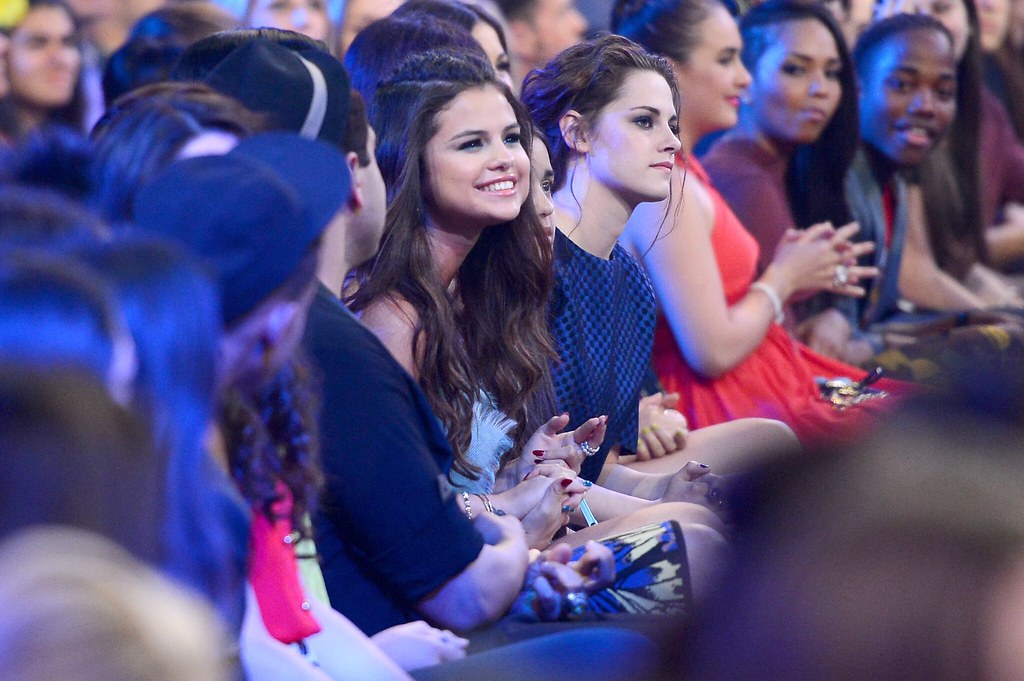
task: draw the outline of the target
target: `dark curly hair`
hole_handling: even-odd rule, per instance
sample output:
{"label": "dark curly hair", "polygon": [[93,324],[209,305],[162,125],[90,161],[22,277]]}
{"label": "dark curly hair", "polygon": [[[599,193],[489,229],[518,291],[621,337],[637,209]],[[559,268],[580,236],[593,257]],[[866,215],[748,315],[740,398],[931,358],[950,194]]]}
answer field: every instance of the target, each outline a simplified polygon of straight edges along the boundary
{"label": "dark curly hair", "polygon": [[[323,482],[323,474],[319,459],[319,437],[318,420],[321,394],[319,378],[298,349],[275,375],[256,389],[229,388],[220,404],[220,418],[230,470],[247,501],[273,520],[271,504],[278,499],[276,487],[279,481],[285,483],[293,497],[292,526],[305,536],[309,531],[306,514],[314,512]],[[271,297],[298,303],[306,293],[316,278],[318,241],[313,244],[292,275],[273,293]]]}
{"label": "dark curly hair", "polygon": [[531,394],[542,385],[554,353],[544,314],[552,280],[551,251],[530,197],[514,220],[485,229],[461,266],[450,291],[438,278],[425,228],[428,207],[425,198],[425,147],[438,130],[438,117],[460,93],[477,88],[493,88],[506,97],[521,127],[523,148],[529,153],[532,143],[532,130],[527,113],[484,60],[444,51],[433,51],[413,56],[378,88],[372,122],[378,133],[378,161],[388,189],[389,206],[383,240],[378,256],[357,270],[358,290],[346,300],[356,312],[384,298],[402,299],[412,305],[419,317],[413,340],[414,357],[419,361],[420,384],[446,430],[456,455],[454,471],[475,479],[480,471],[464,458],[470,443],[473,405],[481,388],[489,392],[500,409],[518,422],[514,436],[521,440],[533,416],[526,413]]}
{"label": "dark curly hair", "polygon": [[247,501],[271,519],[271,506],[278,498],[276,487],[278,481],[284,482],[293,496],[292,526],[304,535],[310,533],[305,514],[314,510],[324,478],[319,463],[319,448],[317,424],[320,403],[318,383],[304,358],[297,357],[284,367],[275,378],[256,395],[245,395],[237,391],[229,392],[221,402],[220,417],[231,472]]}

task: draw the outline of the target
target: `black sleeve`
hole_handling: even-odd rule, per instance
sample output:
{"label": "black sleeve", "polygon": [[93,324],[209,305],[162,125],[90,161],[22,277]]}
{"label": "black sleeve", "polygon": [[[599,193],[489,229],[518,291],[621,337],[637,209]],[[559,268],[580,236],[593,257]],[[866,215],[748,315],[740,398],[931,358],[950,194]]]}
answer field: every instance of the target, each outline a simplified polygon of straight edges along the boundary
{"label": "black sleeve", "polygon": [[[310,325],[305,342],[323,375],[322,454],[327,484],[321,512],[349,556],[382,591],[408,608],[464,570],[479,554],[484,543],[448,489],[442,485],[440,464],[451,456],[449,446],[419,388],[370,332],[344,313],[345,334]],[[355,584],[328,584],[334,602],[334,594]],[[330,580],[331,566],[325,563],[325,580]],[[330,545],[329,536],[318,540]]]}

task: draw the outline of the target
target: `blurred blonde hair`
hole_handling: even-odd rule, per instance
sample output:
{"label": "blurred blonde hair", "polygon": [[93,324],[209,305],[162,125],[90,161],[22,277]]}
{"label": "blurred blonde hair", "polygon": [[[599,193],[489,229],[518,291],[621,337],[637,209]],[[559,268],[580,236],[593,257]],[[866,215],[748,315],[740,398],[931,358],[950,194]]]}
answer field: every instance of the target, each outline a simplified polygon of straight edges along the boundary
{"label": "blurred blonde hair", "polygon": [[196,596],[175,585],[107,539],[92,533],[64,526],[39,526],[14,534],[0,545],[0,620],[0,677],[7,681],[222,681],[228,679],[224,634],[213,610]]}

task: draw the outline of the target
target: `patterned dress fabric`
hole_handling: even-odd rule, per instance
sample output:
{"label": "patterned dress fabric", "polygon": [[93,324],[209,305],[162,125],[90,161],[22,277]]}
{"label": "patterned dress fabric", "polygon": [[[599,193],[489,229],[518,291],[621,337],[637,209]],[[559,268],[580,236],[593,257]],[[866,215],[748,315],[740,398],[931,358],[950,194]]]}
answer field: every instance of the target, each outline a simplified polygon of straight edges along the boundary
{"label": "patterned dress fabric", "polygon": [[597,257],[580,248],[559,231],[555,231],[555,286],[549,310],[549,323],[561,361],[553,367],[553,379],[558,408],[569,413],[571,429],[589,418],[602,415],[609,417],[607,434],[599,453],[583,462],[582,476],[596,481],[610,447],[617,445],[630,452],[636,449],[638,437],[638,404],[641,384],[649,364],[656,315],[653,290],[641,266],[624,248],[616,244],[609,259]]}

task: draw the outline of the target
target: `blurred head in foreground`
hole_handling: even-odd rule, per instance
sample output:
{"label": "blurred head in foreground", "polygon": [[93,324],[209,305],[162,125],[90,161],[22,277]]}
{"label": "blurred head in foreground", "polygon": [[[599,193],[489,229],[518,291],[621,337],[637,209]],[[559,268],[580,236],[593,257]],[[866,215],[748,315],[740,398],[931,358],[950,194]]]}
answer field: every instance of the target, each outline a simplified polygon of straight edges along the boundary
{"label": "blurred head in foreground", "polygon": [[227,679],[220,656],[222,635],[212,610],[196,597],[177,587],[102,536],[65,526],[49,526],[23,531],[0,544],[0,602],[5,603],[0,618],[0,676],[7,681],[219,681]]}
{"label": "blurred head in foreground", "polygon": [[688,680],[783,678],[793,680],[1004,680],[1024,678],[1024,500],[1024,447],[1019,426],[995,418],[999,400],[989,391],[984,410],[960,402],[925,406],[897,415],[863,443],[833,451],[814,453],[766,476],[756,485],[746,524],[742,524],[735,565],[689,643]]}

